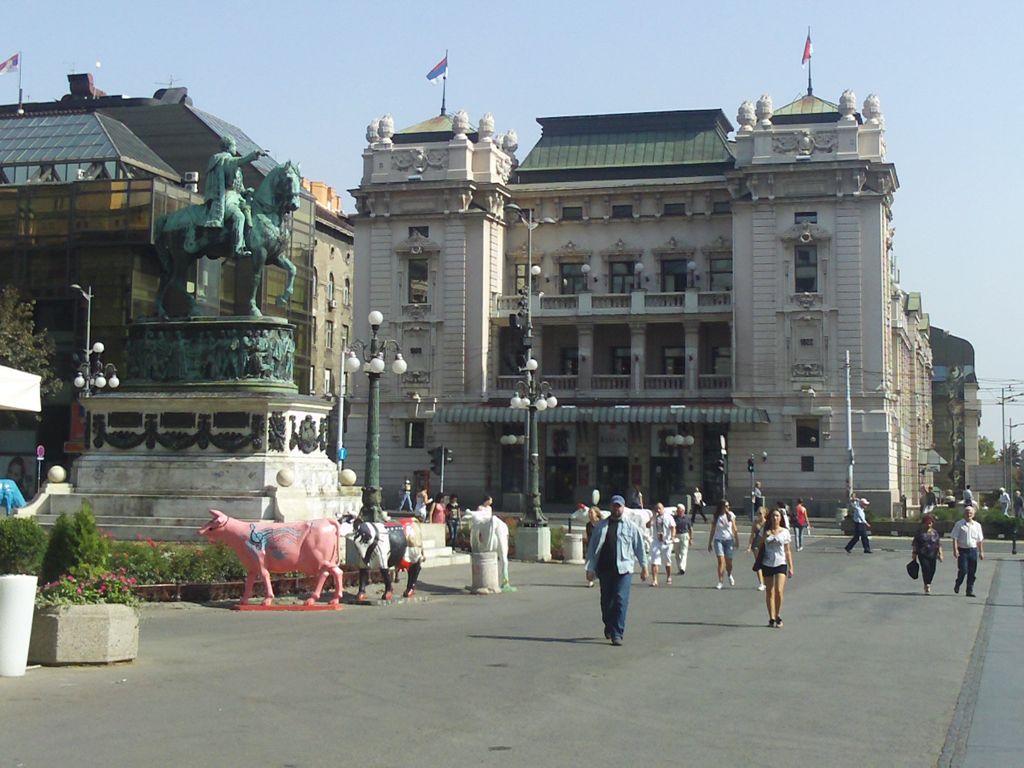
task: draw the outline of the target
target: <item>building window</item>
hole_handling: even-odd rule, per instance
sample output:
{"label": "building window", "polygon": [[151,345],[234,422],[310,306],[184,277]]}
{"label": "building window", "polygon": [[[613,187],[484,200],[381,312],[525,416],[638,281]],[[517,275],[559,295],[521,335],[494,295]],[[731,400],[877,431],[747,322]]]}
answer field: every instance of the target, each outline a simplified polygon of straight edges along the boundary
{"label": "building window", "polygon": [[609,292],[613,294],[623,294],[632,292],[636,288],[635,269],[635,262],[630,261],[626,262],[611,262],[609,265]]}
{"label": "building window", "polygon": [[676,202],[674,203],[665,203],[663,207],[663,216],[682,216],[686,215],[686,203]]}
{"label": "building window", "polygon": [[324,394],[331,394],[333,390],[332,389],[333,378],[331,369],[324,369]]}
{"label": "building window", "polygon": [[405,431],[405,448],[425,448],[425,422],[421,421],[407,421]]}
{"label": "building window", "polygon": [[628,204],[622,204],[618,205],[612,205],[611,216],[614,219],[627,219],[633,217],[633,206]]}
{"label": "building window", "polygon": [[564,347],[560,349],[560,371],[562,375],[573,376],[578,375],[578,360],[579,358],[578,347]]}
{"label": "building window", "polygon": [[309,375],[309,394],[316,394],[316,369],[314,365],[311,365]]}
{"label": "building window", "polygon": [[527,264],[523,263],[518,263],[514,265],[514,282],[513,291],[517,294],[525,292],[528,286],[528,274]]}
{"label": "building window", "polygon": [[731,212],[731,202],[726,200],[727,201],[715,201],[712,205],[712,213],[718,214]]}
{"label": "building window", "polygon": [[345,278],[343,289],[342,302],[344,306],[348,307],[351,303],[351,282],[349,278]]}
{"label": "building window", "polygon": [[325,345],[327,349],[333,349],[334,331],[334,322],[329,320],[325,324]]}
{"label": "building window", "polygon": [[327,297],[328,301],[335,301],[335,279],[333,273],[329,273],[329,279],[327,289]]}
{"label": "building window", "polygon": [[428,284],[428,263],[427,259],[410,259],[408,262],[408,304],[424,304],[429,303]]}
{"label": "building window", "polygon": [[817,224],[817,213],[814,211],[807,211],[803,212],[796,212],[794,215],[795,224],[801,224],[806,223],[813,224]]}
{"label": "building window", "polygon": [[610,349],[611,359],[611,368],[613,375],[629,375],[631,372],[631,356],[629,347],[613,347]]}
{"label": "building window", "polygon": [[814,342],[814,338],[799,338],[799,345],[802,347],[813,347],[815,346]]}
{"label": "building window", "polygon": [[815,461],[813,456],[801,456],[801,472],[813,472],[815,471],[814,467]]}
{"label": "building window", "polygon": [[799,293],[816,293],[818,289],[818,268],[817,247],[813,246],[800,246],[795,249],[795,258],[794,283],[795,291]]}
{"label": "building window", "polygon": [[315,321],[310,324],[311,330],[311,343],[314,347],[317,343],[318,336],[317,331],[317,325]]}
{"label": "building window", "polygon": [[733,260],[731,255],[712,257],[709,260],[709,291],[731,291],[733,286]]}
{"label": "building window", "polygon": [[717,346],[711,348],[712,375],[731,375],[732,371],[732,352],[731,347]]}
{"label": "building window", "polygon": [[820,427],[818,419],[796,419],[796,447],[805,448],[815,448],[819,447],[820,435]]}
{"label": "building window", "polygon": [[685,373],[685,347],[672,346],[674,347],[662,347],[662,374],[667,375],[681,375]]}
{"label": "building window", "polygon": [[342,350],[348,350],[349,328],[347,324],[342,324],[342,336],[340,340],[340,345]]}
{"label": "building window", "polygon": [[314,298],[314,304],[316,300],[316,295],[318,287],[318,272],[316,268],[317,267],[313,267],[312,274],[312,294]]}
{"label": "building window", "polygon": [[661,262],[661,292],[681,292],[685,291],[687,287],[688,269],[687,270],[688,261],[684,259],[666,259]]}
{"label": "building window", "polygon": [[424,238],[429,238],[429,226],[410,226],[408,229],[408,237],[411,239],[418,235]]}
{"label": "building window", "polygon": [[560,293],[563,295],[575,295],[584,292],[587,286],[587,275],[582,272],[583,263],[563,263],[559,265],[560,277]]}
{"label": "building window", "polygon": [[566,206],[562,208],[562,214],[561,218],[564,220],[571,220],[575,221],[582,220],[583,216],[583,210],[581,206]]}

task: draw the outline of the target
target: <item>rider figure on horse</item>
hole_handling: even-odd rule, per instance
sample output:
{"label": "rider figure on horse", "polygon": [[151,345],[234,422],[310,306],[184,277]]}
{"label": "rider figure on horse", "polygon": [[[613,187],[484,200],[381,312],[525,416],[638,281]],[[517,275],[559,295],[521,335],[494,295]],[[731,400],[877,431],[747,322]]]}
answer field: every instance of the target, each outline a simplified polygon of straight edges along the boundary
{"label": "rider figure on horse", "polygon": [[233,250],[236,256],[245,257],[252,255],[245,242],[245,228],[252,225],[249,191],[245,187],[241,170],[241,166],[267,154],[264,150],[258,149],[244,156],[238,154],[235,141],[231,136],[223,136],[220,141],[221,151],[211,156],[207,167],[204,194],[207,210],[207,218],[203,226],[218,230],[225,229],[231,234]]}

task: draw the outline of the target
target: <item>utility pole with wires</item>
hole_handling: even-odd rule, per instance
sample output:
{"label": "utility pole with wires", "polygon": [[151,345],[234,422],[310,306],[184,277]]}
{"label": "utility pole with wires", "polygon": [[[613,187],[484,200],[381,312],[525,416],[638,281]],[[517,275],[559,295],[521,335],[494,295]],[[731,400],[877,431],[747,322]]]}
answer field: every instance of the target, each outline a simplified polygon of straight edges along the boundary
{"label": "utility pole with wires", "polygon": [[852,432],[852,409],[850,375],[850,352],[846,349],[845,356],[845,387],[846,409],[847,445],[848,456],[847,479],[847,495],[852,494],[854,490],[853,483],[853,469],[855,461],[855,455],[853,447]]}

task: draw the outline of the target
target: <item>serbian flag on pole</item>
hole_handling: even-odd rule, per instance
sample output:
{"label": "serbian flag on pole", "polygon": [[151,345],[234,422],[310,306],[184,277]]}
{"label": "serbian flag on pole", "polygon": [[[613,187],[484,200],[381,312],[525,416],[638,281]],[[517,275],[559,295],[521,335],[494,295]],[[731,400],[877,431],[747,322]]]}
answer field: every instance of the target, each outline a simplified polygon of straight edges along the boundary
{"label": "serbian flag on pole", "polygon": [[428,80],[434,83],[440,78],[447,76],[448,66],[448,57],[446,53],[444,58],[440,61],[428,72],[426,76]]}
{"label": "serbian flag on pole", "polygon": [[806,66],[812,57],[813,49],[809,30],[806,39],[802,57],[802,66]]}
{"label": "serbian flag on pole", "polygon": [[13,55],[1,63],[0,64],[0,75],[19,71],[20,63],[20,52]]}

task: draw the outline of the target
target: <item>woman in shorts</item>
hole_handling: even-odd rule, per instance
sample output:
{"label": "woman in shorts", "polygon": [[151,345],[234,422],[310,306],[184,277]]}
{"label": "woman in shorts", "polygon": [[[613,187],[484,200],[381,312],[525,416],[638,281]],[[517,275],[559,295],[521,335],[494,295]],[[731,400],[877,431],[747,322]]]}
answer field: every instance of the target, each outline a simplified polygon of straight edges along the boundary
{"label": "woman in shorts", "polygon": [[718,564],[718,581],[716,589],[723,589],[723,580],[727,575],[730,586],[735,586],[735,580],[732,574],[733,568],[733,554],[738,538],[735,515],[730,509],[729,502],[723,499],[719,502],[711,522],[711,528],[708,546],[708,552],[714,550]]}
{"label": "woman in shorts", "polygon": [[[766,519],[765,507],[759,507],[756,513],[750,536],[748,543],[747,552],[754,553],[755,557],[759,550]],[[755,575],[759,591],[765,591],[765,586],[763,577],[760,569],[755,571]]]}
{"label": "woman in shorts", "polygon": [[786,579],[794,575],[794,570],[791,546],[791,534],[785,527],[780,509],[773,509],[768,513],[763,534],[762,574],[766,589],[766,604],[769,617],[769,627],[783,628],[781,613]]}

